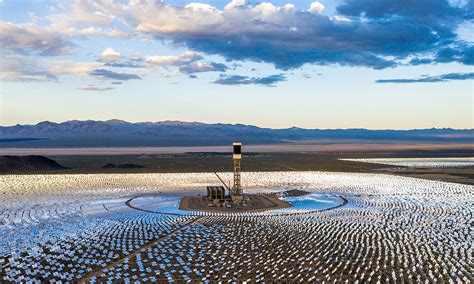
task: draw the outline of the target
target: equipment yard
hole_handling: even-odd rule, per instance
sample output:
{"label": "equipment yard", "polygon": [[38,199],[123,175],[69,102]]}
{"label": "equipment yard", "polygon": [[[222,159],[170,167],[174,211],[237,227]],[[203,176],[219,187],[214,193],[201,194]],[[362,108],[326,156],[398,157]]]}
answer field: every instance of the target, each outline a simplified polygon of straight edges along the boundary
{"label": "equipment yard", "polygon": [[[472,226],[474,194],[474,186],[381,174],[312,172],[242,172],[242,185],[246,194],[271,193],[303,189],[307,194],[284,197],[293,207],[255,212],[219,212],[183,211],[178,208],[182,196],[205,194],[205,185],[216,181],[213,173],[149,174],[30,175],[1,175],[0,234],[3,241],[0,247],[0,278],[4,281],[67,281],[80,282],[112,280],[149,282],[154,281],[243,281],[247,280],[270,281],[307,280],[380,282],[472,282],[472,245],[473,241]],[[233,173],[219,173],[227,181]]]}
{"label": "equipment yard", "polygon": [[203,196],[187,196],[182,198],[180,204],[180,209],[182,210],[218,212],[255,212],[268,210],[273,209],[286,208],[291,207],[291,204],[282,200],[278,198],[276,194],[249,194],[248,197],[249,198],[248,205],[244,207],[230,207],[228,208],[224,206],[219,207],[215,206],[209,206],[207,198]]}

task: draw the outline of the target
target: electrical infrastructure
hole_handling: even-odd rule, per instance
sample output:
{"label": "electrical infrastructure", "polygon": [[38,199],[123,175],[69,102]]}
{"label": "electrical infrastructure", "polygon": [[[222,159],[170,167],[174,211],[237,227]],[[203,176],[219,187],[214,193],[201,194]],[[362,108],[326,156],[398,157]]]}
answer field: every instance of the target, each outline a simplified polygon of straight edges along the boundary
{"label": "electrical infrastructure", "polygon": [[291,207],[291,204],[282,200],[275,194],[251,194],[247,193],[244,196],[241,181],[241,170],[242,148],[242,143],[234,141],[233,146],[232,164],[233,172],[233,184],[231,188],[231,182],[227,185],[218,173],[214,173],[223,185],[211,185],[207,186],[207,192],[206,196],[185,196],[181,199],[180,206],[180,210],[198,210],[220,212],[239,212],[258,211],[270,209],[283,208]]}
{"label": "electrical infrastructure", "polygon": [[[207,200],[211,202],[212,206],[220,206],[231,207],[234,205],[241,205],[245,206],[245,200],[241,184],[241,170],[242,146],[241,142],[233,142],[233,184],[232,188],[225,183],[220,176],[216,172],[215,174],[225,187],[219,186],[207,186]],[[228,193],[226,195],[226,188]]]}

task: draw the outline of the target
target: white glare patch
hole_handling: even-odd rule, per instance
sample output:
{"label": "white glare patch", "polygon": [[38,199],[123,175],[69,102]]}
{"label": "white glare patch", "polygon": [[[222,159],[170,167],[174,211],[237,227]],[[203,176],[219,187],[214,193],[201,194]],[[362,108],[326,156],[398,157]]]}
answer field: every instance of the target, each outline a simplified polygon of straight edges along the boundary
{"label": "white glare patch", "polygon": [[341,159],[339,160],[349,161],[370,163],[390,165],[398,166],[413,167],[419,167],[442,168],[470,167],[474,167],[474,157],[468,157],[466,158],[381,158],[359,159]]}

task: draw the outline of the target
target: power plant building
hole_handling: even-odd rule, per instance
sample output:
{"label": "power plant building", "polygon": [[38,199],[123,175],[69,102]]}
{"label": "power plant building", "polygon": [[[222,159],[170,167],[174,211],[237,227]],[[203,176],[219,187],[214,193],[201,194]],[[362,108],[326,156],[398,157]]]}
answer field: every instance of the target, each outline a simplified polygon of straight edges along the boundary
{"label": "power plant building", "polygon": [[225,188],[222,186],[207,186],[207,199],[209,200],[220,199],[224,199],[228,197],[228,195],[226,195]]}
{"label": "power plant building", "polygon": [[224,186],[207,186],[207,194],[206,196],[208,201],[212,202],[212,204],[217,205],[220,203],[224,203],[228,206],[232,206],[232,204],[243,205],[245,206],[245,200],[241,184],[241,168],[242,148],[242,144],[239,142],[234,142],[232,146],[233,146],[233,186],[231,187],[226,185],[226,184],[217,173],[215,173],[218,178]]}

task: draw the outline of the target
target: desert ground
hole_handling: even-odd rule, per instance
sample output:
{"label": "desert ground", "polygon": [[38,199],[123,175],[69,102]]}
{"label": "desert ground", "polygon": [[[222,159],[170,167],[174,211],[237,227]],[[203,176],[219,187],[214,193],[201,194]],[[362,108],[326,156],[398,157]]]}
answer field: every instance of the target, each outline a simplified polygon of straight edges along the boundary
{"label": "desert ground", "polygon": [[[305,151],[295,151],[299,148],[291,148],[287,145],[253,146],[246,146],[244,156],[243,171],[316,171],[349,172],[384,173],[468,184],[474,184],[474,167],[449,167],[445,168],[382,164],[364,162],[364,159],[402,158],[407,159],[442,158],[464,158],[474,157],[474,145],[454,144],[404,144],[390,143],[391,147],[384,149],[379,149],[381,143],[376,143],[368,150],[364,144],[351,145],[341,144],[341,149],[333,145],[332,151],[321,151],[322,145],[307,144],[299,146],[310,147]],[[22,149],[0,148],[0,154],[31,155],[44,155],[63,166],[62,170],[43,168],[35,165],[15,166],[0,165],[0,174],[46,174],[57,173],[68,174],[101,173],[180,173],[228,171],[232,168],[231,162],[230,147],[162,147],[160,148],[114,148],[103,151],[99,148],[61,149]],[[257,147],[261,152],[252,152],[253,147]]]}

